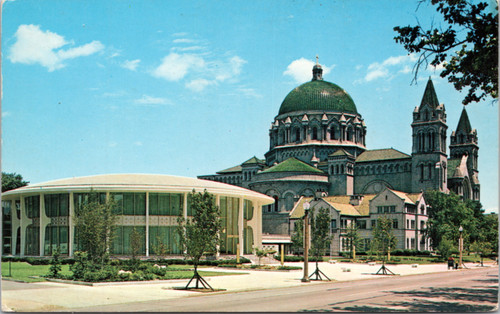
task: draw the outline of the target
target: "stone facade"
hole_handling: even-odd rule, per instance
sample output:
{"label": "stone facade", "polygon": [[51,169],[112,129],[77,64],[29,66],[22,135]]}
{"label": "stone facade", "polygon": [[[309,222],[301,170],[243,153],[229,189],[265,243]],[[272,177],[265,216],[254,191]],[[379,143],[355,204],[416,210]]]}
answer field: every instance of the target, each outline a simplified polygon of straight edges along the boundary
{"label": "stone facade", "polygon": [[[292,90],[285,98],[269,129],[270,145],[264,160],[254,157],[237,166],[220,171],[213,175],[205,175],[198,178],[213,180],[246,187],[273,197],[276,203],[264,208],[264,228],[271,233],[291,232],[287,226],[273,223],[274,213],[289,213],[300,198],[313,196],[318,190],[329,196],[377,194],[387,189],[409,193],[418,193],[428,190],[436,190],[447,193],[451,190],[466,199],[479,200],[480,194],[477,159],[478,154],[477,131],[471,128],[469,120],[464,109],[456,130],[451,134],[450,159],[447,154],[447,126],[445,105],[439,103],[432,81],[428,81],[420,104],[413,110],[411,155],[390,148],[386,149],[366,150],[366,140],[367,128],[352,99],[344,90],[335,84],[323,81],[321,65],[317,64],[313,69],[313,80]],[[421,240],[415,236],[416,244]]]}

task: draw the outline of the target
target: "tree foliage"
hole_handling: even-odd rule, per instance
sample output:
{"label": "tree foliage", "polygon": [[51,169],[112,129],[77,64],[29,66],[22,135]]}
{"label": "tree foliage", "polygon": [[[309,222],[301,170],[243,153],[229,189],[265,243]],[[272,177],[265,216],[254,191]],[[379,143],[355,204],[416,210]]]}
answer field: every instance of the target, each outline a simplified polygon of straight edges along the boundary
{"label": "tree foliage", "polygon": [[399,35],[394,38],[396,42],[402,44],[409,53],[417,53],[419,56],[414,67],[414,81],[416,81],[418,72],[421,66],[427,67],[429,64],[435,67],[441,65],[443,69],[439,76],[447,79],[457,90],[468,89],[468,92],[463,101],[463,105],[473,102],[477,102],[489,96],[496,99],[498,95],[498,19],[497,6],[493,12],[486,2],[480,2],[476,4],[467,0],[420,0],[419,5],[429,2],[436,7],[437,12],[441,15],[446,25],[437,27],[431,25],[429,29],[425,29],[420,24],[416,26],[394,27],[394,29]]}
{"label": "tree foliage", "polygon": [[381,217],[377,219],[376,225],[373,231],[373,238],[371,242],[371,247],[372,251],[378,252],[380,255],[385,256],[389,252],[390,248],[395,248],[396,244],[397,244],[397,240],[393,233],[392,227],[393,221],[389,218],[385,216],[381,216]]}
{"label": "tree foliage", "polygon": [[304,235],[303,230],[304,228],[303,219],[299,219],[294,222],[294,231],[291,236],[292,246],[293,251],[297,253],[302,251],[304,242],[303,244]]}
{"label": "tree foliage", "polygon": [[331,242],[332,238],[329,227],[330,220],[329,211],[324,208],[320,208],[317,213],[311,212],[311,255],[312,255],[318,258],[324,255],[329,243]]}
{"label": "tree foliage", "polygon": [[442,239],[447,239],[458,246],[459,232],[459,227],[463,226],[463,231],[464,247],[468,247],[471,242],[478,238],[480,230],[479,224],[482,214],[478,215],[476,212],[479,205],[475,202],[463,202],[460,196],[453,193],[446,194],[436,191],[428,191],[425,194],[426,203],[430,206],[428,213],[429,218],[427,224],[426,235],[430,240],[432,246],[437,249]]}
{"label": "tree foliage", "polygon": [[355,222],[351,222],[347,227],[345,238],[347,239],[348,247],[348,248],[350,252],[351,258],[354,258],[354,249],[355,247],[359,247],[359,244],[361,240],[359,236],[358,229],[358,228]]}
{"label": "tree foliage", "polygon": [[91,191],[81,205],[75,211],[74,221],[77,232],[78,241],[81,246],[81,250],[87,253],[90,262],[96,264],[104,265],[107,257],[114,234],[117,217],[114,211],[116,203],[112,198],[104,202],[100,202],[98,193]]}
{"label": "tree foliage", "polygon": [[221,230],[221,226],[220,211],[215,202],[215,196],[209,193],[205,190],[203,193],[199,192],[198,193],[193,190],[190,194],[191,204],[194,214],[192,218],[185,219],[182,215],[178,219],[178,227],[177,231],[180,239],[180,246],[192,260],[195,268],[196,269],[202,256],[206,253],[215,253],[219,242],[219,234]]}
{"label": "tree foliage", "polygon": [[24,181],[22,175],[15,173],[6,173],[2,172],[2,192],[5,192],[11,190],[28,185],[29,181]]}

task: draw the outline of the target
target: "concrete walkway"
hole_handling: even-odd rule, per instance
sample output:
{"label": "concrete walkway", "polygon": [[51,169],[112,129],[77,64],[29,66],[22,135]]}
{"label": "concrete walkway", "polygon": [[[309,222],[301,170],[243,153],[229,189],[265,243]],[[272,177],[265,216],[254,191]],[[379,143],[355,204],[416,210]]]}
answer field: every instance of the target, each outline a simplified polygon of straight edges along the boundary
{"label": "concrete walkway", "polygon": [[[197,292],[173,290],[174,287],[182,287],[187,284],[187,280],[171,280],[167,281],[143,282],[137,283],[119,283],[88,286],[48,282],[24,284],[2,281],[2,311],[78,311],[78,307],[84,307],[135,302],[161,300],[179,298],[181,303],[183,298],[201,295],[204,293]],[[203,270],[212,270],[222,272],[240,272],[242,275],[211,277],[206,277],[207,282],[215,289],[226,289],[225,292],[214,292],[221,293],[290,287],[294,286],[323,284],[315,280],[308,283],[300,282],[303,275],[303,270],[287,271],[275,271],[239,270],[219,268],[203,268]],[[320,269],[333,280],[344,281],[363,280],[381,277],[373,274],[380,268],[380,264],[372,265],[357,263],[319,263]],[[436,272],[448,272],[446,264],[432,264],[413,267],[409,265],[387,265],[391,271],[402,276]],[[315,263],[309,263],[309,270],[311,274],[315,268]],[[289,266],[303,266],[303,263],[284,263]],[[476,268],[478,267],[467,263],[468,268]],[[464,270],[448,270],[455,272],[468,271]],[[499,267],[491,264],[486,267]]]}

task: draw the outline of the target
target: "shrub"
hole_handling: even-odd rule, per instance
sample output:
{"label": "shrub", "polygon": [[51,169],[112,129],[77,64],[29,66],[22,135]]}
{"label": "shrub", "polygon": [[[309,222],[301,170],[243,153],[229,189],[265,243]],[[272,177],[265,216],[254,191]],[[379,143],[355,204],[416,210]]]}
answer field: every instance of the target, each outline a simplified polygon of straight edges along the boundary
{"label": "shrub", "polygon": [[51,265],[49,269],[49,273],[47,276],[51,278],[59,278],[60,276],[59,272],[61,271],[61,263],[59,259],[59,250],[57,249],[54,250],[52,261],[51,259],[50,263]]}

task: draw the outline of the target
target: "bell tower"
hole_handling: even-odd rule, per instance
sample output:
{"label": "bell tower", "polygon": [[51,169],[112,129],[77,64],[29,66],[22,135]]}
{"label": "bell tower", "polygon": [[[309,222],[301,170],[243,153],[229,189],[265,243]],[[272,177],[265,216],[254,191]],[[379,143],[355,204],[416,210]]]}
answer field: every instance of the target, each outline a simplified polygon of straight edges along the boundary
{"label": "bell tower", "polygon": [[413,113],[412,132],[413,145],[412,150],[412,192],[418,192],[428,190],[437,190],[443,192],[447,192],[447,174],[446,133],[447,129],[446,118],[446,114],[444,104],[439,104],[437,96],[431,79],[429,77],[420,106],[416,107]]}

